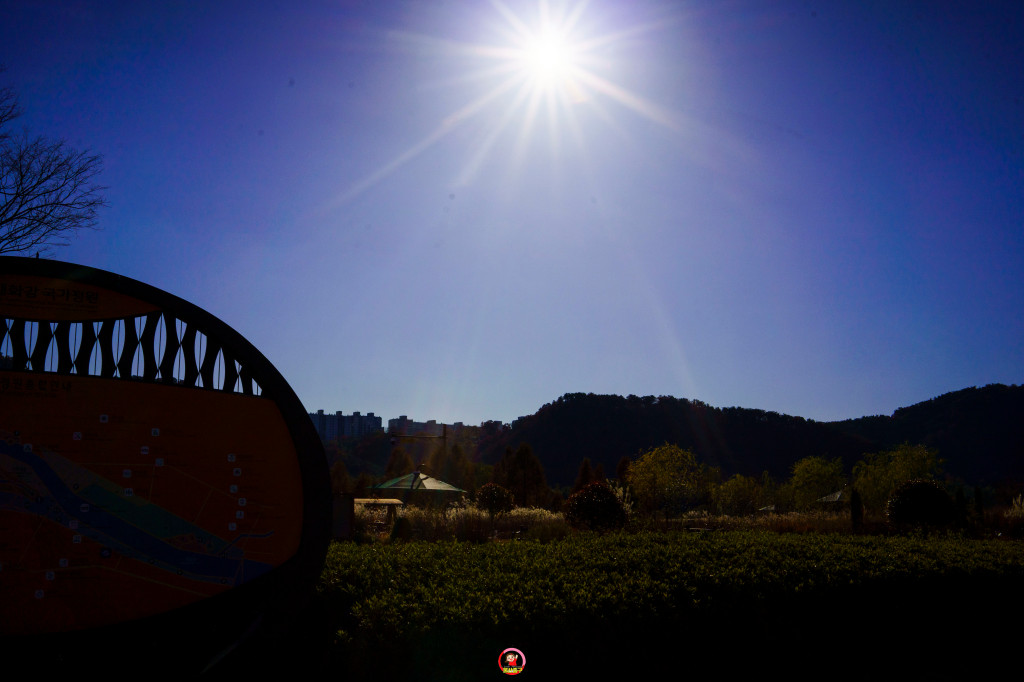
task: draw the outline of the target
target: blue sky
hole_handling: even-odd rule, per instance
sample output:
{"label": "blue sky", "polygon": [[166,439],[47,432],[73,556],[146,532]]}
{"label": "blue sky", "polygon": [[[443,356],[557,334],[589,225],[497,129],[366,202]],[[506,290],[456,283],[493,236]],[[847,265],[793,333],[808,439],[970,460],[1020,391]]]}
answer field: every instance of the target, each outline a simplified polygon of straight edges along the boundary
{"label": "blue sky", "polygon": [[[282,372],[308,408],[470,423],[515,419],[568,392],[668,395],[829,420],[880,414],[966,386],[1023,382],[1024,357],[1024,4],[1007,3],[693,2],[420,0],[413,2],[4,2],[0,30],[1,80],[19,91],[26,128],[103,154],[108,202],[97,231],[84,233],[52,257],[117,272],[152,284],[204,307],[249,338]],[[543,53],[531,46],[556,35]]]}

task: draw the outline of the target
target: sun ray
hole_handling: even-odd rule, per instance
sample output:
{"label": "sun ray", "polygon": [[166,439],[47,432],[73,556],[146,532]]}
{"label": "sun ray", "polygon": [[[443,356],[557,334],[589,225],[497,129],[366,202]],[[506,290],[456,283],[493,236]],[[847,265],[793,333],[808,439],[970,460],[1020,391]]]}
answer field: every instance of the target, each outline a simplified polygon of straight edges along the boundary
{"label": "sun ray", "polygon": [[588,35],[582,25],[589,1],[554,5],[546,0],[539,0],[532,22],[501,0],[489,0],[501,21],[495,30],[506,39],[504,43],[459,42],[436,36],[397,31],[387,33],[393,45],[427,56],[462,60],[461,71],[419,86],[433,90],[483,86],[483,92],[442,119],[432,131],[374,171],[348,187],[331,203],[331,208],[346,203],[386,179],[455,130],[487,114],[494,117],[490,125],[480,126],[484,132],[479,143],[473,145],[454,182],[464,186],[498,147],[500,140],[519,122],[516,136],[508,157],[512,175],[523,171],[529,154],[538,151],[536,137],[544,130],[548,161],[561,158],[567,144],[586,157],[588,138],[579,114],[585,107],[614,128],[622,121],[603,105],[610,102],[657,124],[674,135],[685,131],[678,116],[603,74],[612,58],[605,51],[669,24],[672,18],[616,29],[610,32]]}
{"label": "sun ray", "polygon": [[479,113],[493,100],[516,84],[512,81],[506,81],[459,110],[448,116],[429,134],[377,170],[351,186],[333,202],[333,206],[343,205],[387,177],[422,153],[457,128],[459,124]]}
{"label": "sun ray", "polygon": [[577,75],[585,83],[589,85],[594,89],[644,117],[674,132],[679,132],[678,124],[675,119],[668,111],[649,101],[611,82],[585,70],[580,70]]}

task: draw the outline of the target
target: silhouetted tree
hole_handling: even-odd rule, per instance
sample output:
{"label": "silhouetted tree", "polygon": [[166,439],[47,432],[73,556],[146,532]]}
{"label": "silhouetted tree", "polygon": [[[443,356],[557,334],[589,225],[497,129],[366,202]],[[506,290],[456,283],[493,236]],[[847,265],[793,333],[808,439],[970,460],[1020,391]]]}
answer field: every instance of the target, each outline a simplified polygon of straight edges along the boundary
{"label": "silhouetted tree", "polygon": [[478,506],[489,513],[492,521],[495,515],[504,512],[511,510],[513,504],[512,493],[505,488],[499,485],[492,483],[487,483],[478,490],[476,497],[476,501]]}
{"label": "silhouetted tree", "polygon": [[896,490],[886,504],[886,514],[890,522],[898,526],[915,526],[919,527],[948,526],[956,522],[958,515],[955,502],[940,484],[931,479],[916,479],[902,483]]}
{"label": "silhouetted tree", "polygon": [[861,496],[858,490],[854,489],[851,494],[850,506],[851,522],[852,530],[855,532],[861,531],[863,525],[864,510]]}
{"label": "silhouetted tree", "polygon": [[793,465],[790,483],[792,487],[795,506],[799,509],[805,509],[813,506],[816,501],[823,497],[842,489],[846,481],[843,471],[842,459],[837,458],[829,460],[819,456],[802,458]]}
{"label": "silhouetted tree", "polygon": [[373,485],[373,481],[369,474],[364,472],[359,474],[352,486],[352,492],[354,497],[359,498],[365,498],[369,496],[369,488]]}
{"label": "silhouetted tree", "polygon": [[589,457],[585,457],[582,462],[579,469],[574,485],[572,489],[572,493],[578,492],[584,487],[596,479]]}
{"label": "silhouetted tree", "polygon": [[546,483],[543,467],[529,445],[524,443],[513,453],[511,447],[507,448],[502,460],[495,465],[493,482],[509,489],[512,493],[517,506],[549,506],[552,502],[552,493]]}
{"label": "silhouetted tree", "polygon": [[737,474],[717,487],[714,492],[714,500],[718,513],[729,515],[743,515],[755,512],[761,505],[761,492],[760,487],[755,479]]}
{"label": "silhouetted tree", "polygon": [[396,447],[392,451],[385,470],[385,479],[390,479],[402,476],[415,471],[415,465],[409,454],[402,447]]}
{"label": "silhouetted tree", "polygon": [[425,473],[433,476],[467,491],[472,495],[475,490],[475,485],[473,477],[473,463],[465,456],[463,448],[457,442],[447,453],[441,445],[433,451],[427,462]]}
{"label": "silhouetted tree", "polygon": [[853,468],[854,485],[861,493],[865,507],[879,513],[896,489],[904,482],[920,478],[934,478],[940,471],[941,461],[937,456],[937,452],[922,445],[912,445],[905,443],[894,448],[881,452],[865,455],[864,459],[856,463]]}
{"label": "silhouetted tree", "polygon": [[508,469],[514,456],[514,452],[511,446],[507,446],[501,459],[495,463],[492,469],[492,475],[491,482],[503,487],[507,488],[508,480]]}
{"label": "silhouetted tree", "polygon": [[66,245],[68,236],[81,229],[95,227],[97,209],[106,204],[101,192],[106,189],[92,182],[102,169],[102,158],[98,155],[73,149],[65,141],[30,136],[27,130],[15,135],[7,131],[7,126],[22,114],[15,91],[10,86],[0,88],[0,254],[33,251],[51,246]]}
{"label": "silhouetted tree", "polygon": [[662,511],[670,516],[694,507],[706,497],[707,489],[706,467],[700,464],[692,451],[667,443],[643,453],[629,468],[628,483],[638,499],[642,509],[647,512]]}
{"label": "silhouetted tree", "polygon": [[628,477],[629,468],[631,463],[628,457],[623,456],[619,461],[616,468],[616,478],[624,485]]}
{"label": "silhouetted tree", "polygon": [[337,460],[330,470],[330,474],[332,493],[337,494],[348,492],[351,486],[351,480],[347,470],[342,461]]}
{"label": "silhouetted tree", "polygon": [[565,505],[565,518],[572,527],[597,530],[620,528],[625,524],[626,516],[622,503],[606,483],[599,481],[592,481],[570,496]]}

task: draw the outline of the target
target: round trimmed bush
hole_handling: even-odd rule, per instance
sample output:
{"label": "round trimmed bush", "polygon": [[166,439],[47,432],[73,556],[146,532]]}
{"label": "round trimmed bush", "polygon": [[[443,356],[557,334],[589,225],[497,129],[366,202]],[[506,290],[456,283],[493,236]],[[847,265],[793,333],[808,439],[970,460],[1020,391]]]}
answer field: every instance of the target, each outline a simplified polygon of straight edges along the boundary
{"label": "round trimmed bush", "polygon": [[512,509],[513,505],[513,497],[511,492],[507,489],[499,485],[492,483],[488,483],[478,489],[476,497],[477,506],[487,512],[492,516],[502,512],[506,512]]}
{"label": "round trimmed bush", "polygon": [[625,524],[626,515],[621,503],[616,495],[604,482],[596,481],[585,486],[580,490],[569,497],[565,506],[565,518],[573,528],[600,529],[609,529],[620,528]]}
{"label": "round trimmed bush", "polygon": [[898,525],[931,526],[949,526],[957,521],[957,509],[954,501],[941,485],[934,481],[926,479],[915,479],[901,484],[894,492],[887,503],[886,512],[889,521]]}

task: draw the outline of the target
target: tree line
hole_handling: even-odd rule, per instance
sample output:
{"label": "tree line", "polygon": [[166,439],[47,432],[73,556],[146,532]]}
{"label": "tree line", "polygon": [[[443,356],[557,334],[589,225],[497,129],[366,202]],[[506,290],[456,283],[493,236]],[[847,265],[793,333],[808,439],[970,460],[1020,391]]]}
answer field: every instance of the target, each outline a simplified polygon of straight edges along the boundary
{"label": "tree line", "polygon": [[841,459],[816,456],[802,458],[793,464],[788,479],[777,479],[767,472],[758,477],[735,474],[727,478],[723,477],[720,470],[699,461],[692,451],[668,443],[651,449],[627,465],[624,481],[635,497],[640,511],[671,516],[694,510],[703,510],[713,514],[742,515],[762,511],[788,512],[831,508],[850,501],[856,491],[865,509],[874,514],[881,514],[894,491],[904,482],[916,479],[935,479],[942,473],[942,463],[936,451],[921,445],[905,444],[865,456],[847,472]]}
{"label": "tree line", "polygon": [[[794,462],[787,477],[776,477],[766,471],[757,477],[740,474],[724,475],[720,468],[704,462],[690,449],[668,443],[645,450],[633,458],[621,457],[613,476],[607,476],[602,464],[593,465],[588,457],[580,463],[572,488],[557,489],[549,484],[544,467],[529,443],[507,448],[499,461],[492,466],[473,461],[459,442],[448,448],[437,446],[431,450],[428,457],[417,464],[404,446],[393,446],[384,473],[375,477],[364,472],[353,479],[340,459],[331,469],[334,492],[352,492],[358,497],[372,497],[374,484],[419,471],[463,489],[469,499],[475,499],[478,491],[489,483],[508,492],[509,505],[560,510],[568,497],[596,481],[611,487],[629,511],[650,515],[677,516],[693,510],[722,515],[744,515],[762,511],[784,512],[834,508],[849,502],[855,490],[865,510],[871,514],[882,514],[891,495],[904,482],[916,479],[938,479],[944,469],[937,451],[920,444],[904,444],[864,455],[847,470],[841,458],[813,455]],[[431,496],[422,496],[415,502],[432,503]]]}

